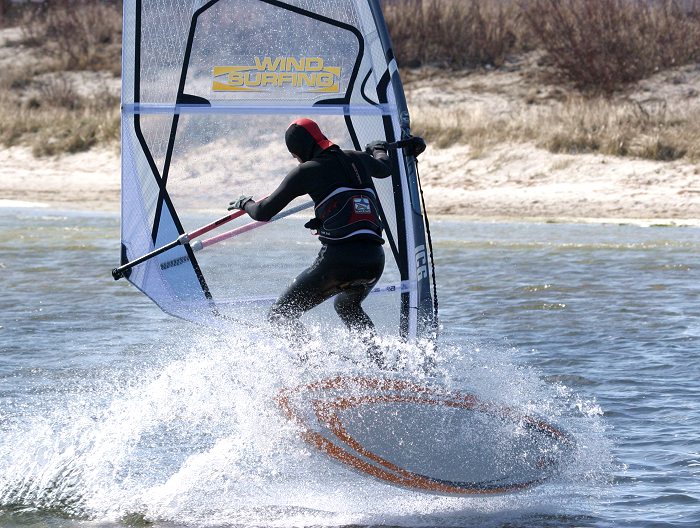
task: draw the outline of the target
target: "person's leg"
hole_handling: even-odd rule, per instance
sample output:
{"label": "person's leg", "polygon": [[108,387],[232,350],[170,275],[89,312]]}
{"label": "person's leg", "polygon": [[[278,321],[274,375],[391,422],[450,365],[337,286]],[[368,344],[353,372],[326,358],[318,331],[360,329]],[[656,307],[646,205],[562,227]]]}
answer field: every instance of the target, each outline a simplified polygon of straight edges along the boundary
{"label": "person's leg", "polygon": [[361,304],[381,276],[384,266],[384,251],[380,245],[360,243],[352,243],[332,246],[323,246],[315,262],[307,269],[303,271],[273,305],[267,319],[287,337],[301,344],[309,340],[304,327],[299,319],[307,311],[315,307],[336,294],[335,309],[341,319],[350,330],[357,333],[367,346],[368,354],[377,364],[382,365],[381,352],[374,342],[375,328],[372,321],[362,308]]}
{"label": "person's leg", "polygon": [[375,339],[376,335],[376,330],[374,324],[371,319],[362,308],[361,303],[367,296],[377,281],[374,281],[369,284],[359,285],[345,289],[335,297],[334,308],[341,319],[350,331],[358,336],[366,349],[368,358],[381,368],[385,368],[384,356]]}
{"label": "person's leg", "polygon": [[281,331],[283,335],[300,343],[306,342],[308,338],[305,328],[299,319],[305,312],[313,308],[332,296],[337,290],[333,290],[329,282],[325,262],[325,254],[326,246],[321,249],[315,262],[308,268],[300,273],[284,293],[275,301],[268,314],[268,321],[276,328]]}
{"label": "person's leg", "polygon": [[333,252],[333,275],[341,293],[337,295],[334,305],[337,313],[346,326],[353,330],[374,329],[373,322],[363,309],[361,304],[377,283],[383,272],[385,261],[384,251],[381,245],[368,243],[356,242],[340,246]]}
{"label": "person's leg", "polygon": [[359,331],[368,331],[373,332],[375,328],[374,324],[371,319],[362,308],[361,304],[376,283],[376,280],[372,281],[357,281],[354,285],[346,286],[336,297],[334,303],[334,307],[338,315],[343,322],[350,330]]}
{"label": "person's leg", "polygon": [[349,264],[344,267],[338,277],[341,291],[335,298],[334,307],[339,317],[350,331],[357,334],[367,348],[367,355],[380,367],[384,366],[383,355],[376,342],[376,331],[374,323],[362,307],[362,303],[379,280],[384,268],[384,252],[382,247],[378,245],[356,245],[347,247],[348,253],[347,260]]}

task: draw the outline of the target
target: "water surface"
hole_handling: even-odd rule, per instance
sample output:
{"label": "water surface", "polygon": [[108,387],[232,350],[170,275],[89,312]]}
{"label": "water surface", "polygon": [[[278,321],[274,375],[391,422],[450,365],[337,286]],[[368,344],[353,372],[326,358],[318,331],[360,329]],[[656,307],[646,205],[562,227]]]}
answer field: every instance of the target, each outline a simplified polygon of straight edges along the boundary
{"label": "water surface", "polygon": [[699,229],[600,225],[474,223],[448,220],[432,221],[442,328],[437,366],[446,383],[477,392],[484,397],[524,406],[568,429],[578,440],[578,456],[560,478],[528,492],[492,498],[433,497],[397,489],[344,470],[311,453],[269,400],[282,379],[292,382],[343,368],[337,358],[316,358],[312,365],[300,368],[283,343],[250,328],[235,328],[230,335],[215,334],[168,316],[124,281],[114,282],[109,274],[119,255],[117,215],[0,209],[0,267],[3,289],[0,312],[0,524],[71,526],[116,524],[278,526],[318,525],[482,526],[700,526],[700,380]]}

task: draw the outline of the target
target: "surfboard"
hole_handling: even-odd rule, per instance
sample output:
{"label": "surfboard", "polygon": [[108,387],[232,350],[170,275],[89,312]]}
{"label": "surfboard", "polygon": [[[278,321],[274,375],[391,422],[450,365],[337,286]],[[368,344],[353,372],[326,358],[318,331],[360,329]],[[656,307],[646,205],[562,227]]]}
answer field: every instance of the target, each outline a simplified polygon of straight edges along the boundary
{"label": "surfboard", "polygon": [[516,409],[483,401],[472,394],[444,389],[438,386],[392,377],[338,376],[280,390],[275,400],[286,417],[297,425],[304,441],[333,460],[364,475],[390,484],[425,493],[451,495],[477,495],[509,493],[539,485],[558,473],[572,453],[575,444],[572,437],[551,423]]}

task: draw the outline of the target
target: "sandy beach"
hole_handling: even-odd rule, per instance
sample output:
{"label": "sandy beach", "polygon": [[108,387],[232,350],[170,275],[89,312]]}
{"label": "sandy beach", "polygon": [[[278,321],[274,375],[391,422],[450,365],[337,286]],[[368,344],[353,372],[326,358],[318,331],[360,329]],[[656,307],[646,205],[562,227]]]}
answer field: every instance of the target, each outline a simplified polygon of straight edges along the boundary
{"label": "sandy beach", "polygon": [[119,210],[120,190],[120,158],[114,149],[97,149],[77,154],[51,158],[35,158],[27,147],[12,147],[0,150],[0,206],[20,202],[26,206],[32,204],[46,207],[84,210],[115,211]]}
{"label": "sandy beach", "polygon": [[[700,225],[700,167],[680,161],[663,162],[595,155],[569,155],[553,154],[529,145],[503,145],[477,157],[472,157],[468,146],[459,145],[443,149],[429,147],[420,159],[419,167],[428,213],[435,215],[456,215],[472,219],[493,220],[628,222],[679,225]],[[118,211],[120,192],[120,161],[116,149],[94,149],[88,152],[54,158],[34,158],[27,147],[13,147],[0,150],[0,206],[27,205],[79,210]]]}
{"label": "sandy beach", "polygon": [[478,219],[519,219],[536,221],[622,222],[700,225],[700,177],[698,167],[681,162],[658,162],[598,155],[567,155],[553,154],[529,145],[504,145],[479,158],[469,158],[469,147],[457,146],[442,150],[434,149],[427,153],[420,167],[428,211],[440,214],[453,214]]}

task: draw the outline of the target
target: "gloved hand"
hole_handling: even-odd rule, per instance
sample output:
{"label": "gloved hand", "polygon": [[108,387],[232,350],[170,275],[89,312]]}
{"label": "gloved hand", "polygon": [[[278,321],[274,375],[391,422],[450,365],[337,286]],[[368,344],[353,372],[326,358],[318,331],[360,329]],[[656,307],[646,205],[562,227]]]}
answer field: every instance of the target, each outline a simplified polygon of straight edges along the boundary
{"label": "gloved hand", "polygon": [[244,210],[246,203],[252,200],[252,196],[242,195],[236,200],[230,202],[228,209],[230,211],[238,209],[240,210]]}
{"label": "gloved hand", "polygon": [[414,157],[418,156],[426,150],[426,142],[422,137],[418,136],[411,136],[405,141],[409,141],[408,149]]}
{"label": "gloved hand", "polygon": [[365,152],[371,155],[373,154],[375,150],[380,150],[384,152],[388,152],[388,146],[387,142],[382,140],[377,140],[379,141],[374,141],[366,145]]}

